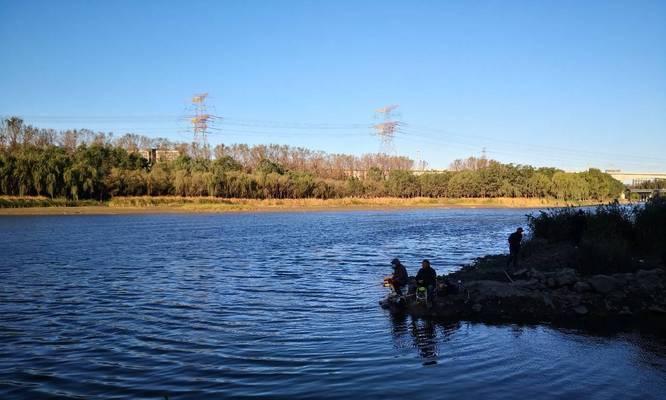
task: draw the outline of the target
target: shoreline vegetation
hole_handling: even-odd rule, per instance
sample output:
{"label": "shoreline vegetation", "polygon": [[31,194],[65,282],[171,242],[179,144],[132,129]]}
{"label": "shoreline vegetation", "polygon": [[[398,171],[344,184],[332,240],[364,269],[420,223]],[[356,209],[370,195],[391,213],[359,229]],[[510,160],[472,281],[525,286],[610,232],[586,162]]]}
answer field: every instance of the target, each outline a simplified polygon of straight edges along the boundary
{"label": "shoreline vegetation", "polygon": [[0,215],[19,215],[110,214],[175,213],[219,213],[242,212],[315,211],[340,210],[381,210],[404,209],[453,208],[548,208],[574,206],[591,206],[600,204],[594,201],[567,202],[555,199],[541,198],[437,198],[422,197],[404,198],[391,197],[361,198],[351,197],[332,199],[232,199],[209,197],[156,196],[116,197],[106,201],[56,199],[40,196],[0,196]]}
{"label": "shoreline vegetation", "polygon": [[[115,137],[110,133],[75,130],[58,131],[25,125],[19,117],[0,120],[0,196],[36,197],[54,199],[34,201],[35,206],[60,205],[64,207],[82,204],[87,207],[126,205],[122,198],[131,197],[151,200],[132,200],[130,205],[137,208],[158,207],[189,209],[228,209],[308,207],[357,206],[365,207],[432,204],[453,205],[505,205],[514,203],[539,206],[574,204],[597,204],[621,198],[625,186],[608,174],[593,168],[578,172],[568,172],[555,168],[506,163],[481,157],[454,160],[446,170],[427,170],[423,164],[415,171],[415,161],[407,157],[387,154],[334,154],[298,147],[274,144],[249,146],[245,144],[220,144],[212,148],[196,144],[178,143],[131,134]],[[30,201],[5,201],[5,208]],[[176,197],[184,200],[161,200]],[[534,202],[521,199],[543,199]]]}

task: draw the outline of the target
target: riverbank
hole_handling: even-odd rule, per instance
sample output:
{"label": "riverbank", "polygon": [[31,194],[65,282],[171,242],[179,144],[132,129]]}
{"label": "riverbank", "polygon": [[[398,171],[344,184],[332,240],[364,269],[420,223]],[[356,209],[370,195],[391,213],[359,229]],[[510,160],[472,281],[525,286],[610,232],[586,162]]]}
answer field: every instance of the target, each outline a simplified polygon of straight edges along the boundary
{"label": "riverbank", "polygon": [[382,306],[398,312],[407,312],[416,316],[452,320],[464,320],[488,322],[577,324],[622,323],[634,325],[646,324],[666,332],[666,275],[663,264],[659,262],[646,262],[637,270],[632,272],[586,275],[573,268],[578,251],[578,247],[568,244],[532,243],[532,247],[518,269],[512,270],[506,267],[507,255],[496,255],[483,257],[457,271],[438,278],[438,292],[430,307],[418,303],[411,297],[400,303],[382,301]]}
{"label": "riverbank", "polygon": [[383,307],[407,311],[416,315],[458,320],[501,321],[505,322],[602,323],[613,321],[643,324],[666,332],[666,199],[655,197],[639,207],[627,208],[614,203],[591,210],[577,210],[569,208],[555,209],[526,217],[530,235],[524,242],[520,251],[520,267],[509,268],[506,255],[492,255],[479,258],[472,264],[440,278],[435,297],[429,307],[411,297],[390,296],[382,303]]}
{"label": "riverbank", "polygon": [[39,215],[100,214],[185,213],[265,212],[274,211],[303,211],[397,209],[424,208],[537,208],[560,207],[571,205],[592,205],[597,204],[592,202],[569,202],[545,198],[541,199],[533,198],[427,198],[423,197],[411,198],[347,198],[323,200],[319,199],[230,199],[207,197],[117,197],[105,202],[97,202],[89,200],[76,201],[61,199],[52,199],[41,197],[0,197],[0,215]]}

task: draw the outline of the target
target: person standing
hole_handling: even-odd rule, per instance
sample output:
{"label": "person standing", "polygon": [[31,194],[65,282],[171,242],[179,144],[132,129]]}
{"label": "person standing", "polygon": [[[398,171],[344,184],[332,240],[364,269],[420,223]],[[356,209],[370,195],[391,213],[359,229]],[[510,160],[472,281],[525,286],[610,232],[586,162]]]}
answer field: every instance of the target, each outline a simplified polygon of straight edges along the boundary
{"label": "person standing", "polygon": [[523,233],[523,228],[519,227],[516,231],[511,234],[508,239],[510,253],[507,262],[506,266],[509,267],[512,263],[515,270],[518,265],[518,259],[521,247],[521,244],[523,236],[522,231]]}

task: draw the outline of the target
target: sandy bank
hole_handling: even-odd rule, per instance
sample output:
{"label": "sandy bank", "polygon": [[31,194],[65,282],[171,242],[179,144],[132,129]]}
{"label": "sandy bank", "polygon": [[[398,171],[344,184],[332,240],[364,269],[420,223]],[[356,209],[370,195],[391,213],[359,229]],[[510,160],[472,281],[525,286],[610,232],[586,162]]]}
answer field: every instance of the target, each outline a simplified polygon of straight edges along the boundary
{"label": "sandy bank", "polygon": [[[203,197],[122,197],[92,205],[88,201],[79,205],[75,202],[64,206],[57,201],[50,205],[48,199],[38,198],[15,198],[4,197],[5,208],[0,208],[0,215],[116,215],[139,214],[182,213],[274,212],[349,210],[380,210],[403,209],[448,208],[540,208],[565,206],[573,203],[549,199],[519,198],[463,198],[459,199],[439,198],[348,198],[324,200],[318,199],[226,199]],[[575,205],[589,205],[593,203],[575,203]],[[33,204],[41,205],[35,208]]]}

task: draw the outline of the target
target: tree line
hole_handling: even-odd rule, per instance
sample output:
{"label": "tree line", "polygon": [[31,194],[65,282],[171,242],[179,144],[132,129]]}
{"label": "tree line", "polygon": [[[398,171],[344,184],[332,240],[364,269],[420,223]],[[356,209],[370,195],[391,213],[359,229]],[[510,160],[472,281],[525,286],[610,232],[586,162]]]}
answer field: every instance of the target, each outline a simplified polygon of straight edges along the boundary
{"label": "tree line", "polygon": [[[617,198],[624,188],[620,182],[596,169],[578,173],[569,173],[553,168],[536,168],[524,165],[505,164],[484,158],[470,158],[453,162],[449,171],[438,172],[412,171],[413,161],[406,157],[381,154],[352,155],[334,154],[283,145],[219,145],[210,151],[192,144],[178,143],[131,134],[115,138],[111,134],[81,130],[57,131],[26,126],[18,117],[3,120],[0,129],[0,195],[32,196],[37,195],[59,198],[104,200],[114,196],[169,195],[192,196],[213,196],[229,198],[290,198],[393,197],[547,197],[570,201],[591,200],[603,201]],[[148,148],[177,150],[180,155],[173,161],[150,162],[137,151]]]}

